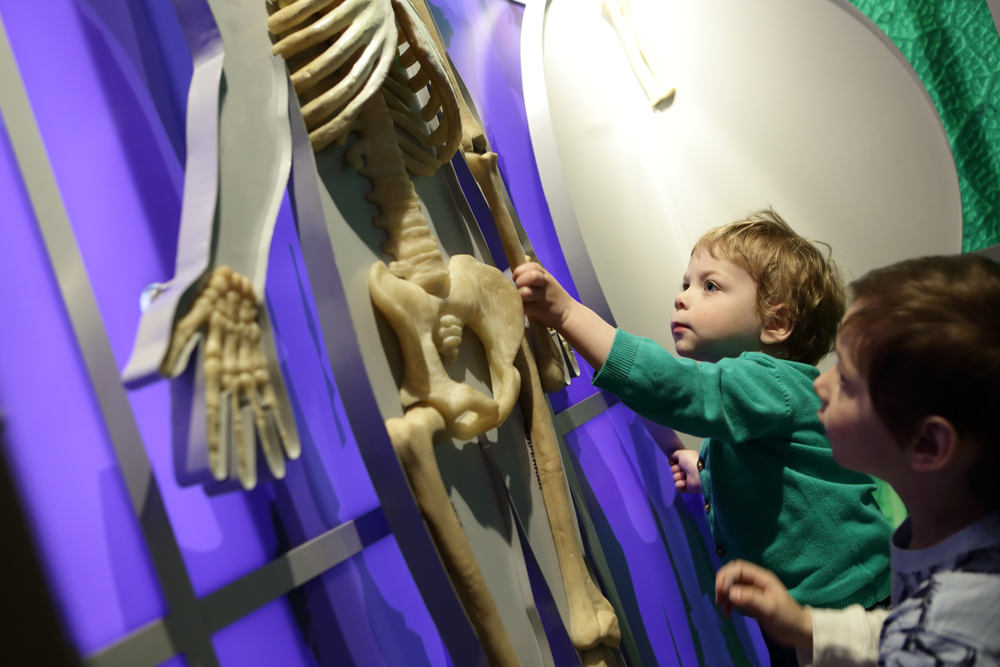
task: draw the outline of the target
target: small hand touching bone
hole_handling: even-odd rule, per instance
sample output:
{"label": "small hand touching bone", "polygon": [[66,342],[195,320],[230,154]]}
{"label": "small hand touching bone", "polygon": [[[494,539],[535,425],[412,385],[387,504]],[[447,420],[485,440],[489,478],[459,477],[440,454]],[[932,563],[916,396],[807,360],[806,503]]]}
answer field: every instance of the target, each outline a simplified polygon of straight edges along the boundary
{"label": "small hand touching bone", "polygon": [[[296,459],[301,451],[288,437],[280,419],[277,402],[266,358],[260,346],[261,330],[257,322],[258,304],[249,279],[222,265],[213,271],[190,311],[176,323],[167,354],[161,366],[161,372],[168,377],[178,377],[187,365],[196,335],[201,333],[204,338],[204,373],[209,467],[214,478],[221,481],[228,477],[228,442],[224,441],[230,425],[221,422],[221,400],[223,395],[229,396],[229,412],[235,443],[244,442],[242,411],[244,405],[250,406],[270,471],[278,479],[285,475],[285,457]],[[236,458],[238,477],[245,488],[252,488],[256,482],[256,471],[252,456],[238,445]]]}
{"label": "small hand touching bone", "polygon": [[[465,159],[488,204],[511,270],[527,261],[524,251],[503,197],[504,187],[499,173],[497,155],[491,151],[483,154],[465,152]],[[546,393],[553,393],[564,389],[566,375],[562,353],[548,329],[534,318],[529,316],[529,328],[531,332],[542,387]]]}

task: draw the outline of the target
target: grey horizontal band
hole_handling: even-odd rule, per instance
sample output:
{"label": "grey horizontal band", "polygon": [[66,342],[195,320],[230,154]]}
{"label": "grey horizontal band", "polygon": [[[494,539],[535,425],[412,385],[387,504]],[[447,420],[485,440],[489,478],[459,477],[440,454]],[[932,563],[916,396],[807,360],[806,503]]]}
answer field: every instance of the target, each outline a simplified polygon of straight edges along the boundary
{"label": "grey horizontal band", "polygon": [[599,391],[554,416],[554,426],[559,435],[565,435],[599,415],[603,413],[620,401],[612,395]]}
{"label": "grey horizontal band", "polygon": [[[1000,262],[1000,243],[989,247],[974,251],[974,254],[980,254],[996,262]],[[997,1],[1000,3],[1000,0]]]}
{"label": "grey horizontal band", "polygon": [[200,603],[209,632],[214,633],[249,613],[286,594],[319,575],[359,553],[366,547],[390,534],[390,530],[383,510],[379,507],[354,520],[347,522],[291,550],[277,559],[203,598]]}
{"label": "grey horizontal band", "polygon": [[[214,633],[295,589],[359,553],[365,548],[389,535],[390,530],[385,516],[380,506],[354,520],[345,523],[289,551],[282,556],[207,596],[200,601],[201,614],[210,633]],[[132,667],[153,667],[184,651],[184,646],[176,647],[171,639],[171,617],[148,624],[86,658],[87,667],[109,667],[126,664]]]}

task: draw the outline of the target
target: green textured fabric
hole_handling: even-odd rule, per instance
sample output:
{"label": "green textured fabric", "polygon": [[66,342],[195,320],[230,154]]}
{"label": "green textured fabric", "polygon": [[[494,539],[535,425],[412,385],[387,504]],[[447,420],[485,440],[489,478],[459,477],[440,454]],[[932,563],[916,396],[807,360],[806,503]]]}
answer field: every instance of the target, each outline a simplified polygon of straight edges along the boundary
{"label": "green textured fabric", "polygon": [[850,0],[856,7],[870,18],[899,48],[922,80],[937,108],[951,145],[957,169],[963,210],[963,252],[970,252],[1000,243],[1000,79],[996,76],[1000,68],[1000,39],[985,0]]}
{"label": "green textured fabric", "polygon": [[818,607],[842,608],[854,603],[868,607],[886,598],[890,592],[889,543],[892,530],[872,496],[876,486],[872,477],[837,466],[817,414],[821,402],[811,386],[819,371],[814,367],[751,351],[710,364],[675,358],[655,342],[618,330],[609,356],[594,378],[594,385],[615,393],[633,411],[665,426],[706,439],[701,449],[701,478],[709,527],[723,563],[740,557],[772,570],[800,603]]}

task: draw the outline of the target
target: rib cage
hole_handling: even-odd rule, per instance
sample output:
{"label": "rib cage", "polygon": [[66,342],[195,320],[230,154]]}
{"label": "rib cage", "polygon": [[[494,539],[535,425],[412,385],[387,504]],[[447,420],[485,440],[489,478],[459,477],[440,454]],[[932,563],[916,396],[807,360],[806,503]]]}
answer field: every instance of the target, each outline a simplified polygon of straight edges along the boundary
{"label": "rib cage", "polygon": [[[428,176],[454,155],[461,141],[461,123],[457,100],[433,43],[408,0],[295,0],[280,3],[267,22],[274,41],[272,52],[286,59],[314,150],[318,152],[334,142],[342,145],[350,131],[359,129],[357,121],[364,103],[378,91],[383,95],[395,125],[411,137],[397,136],[407,170],[414,174]],[[415,93],[428,90],[428,101],[415,113]],[[427,124],[436,121],[436,127],[429,129]]]}

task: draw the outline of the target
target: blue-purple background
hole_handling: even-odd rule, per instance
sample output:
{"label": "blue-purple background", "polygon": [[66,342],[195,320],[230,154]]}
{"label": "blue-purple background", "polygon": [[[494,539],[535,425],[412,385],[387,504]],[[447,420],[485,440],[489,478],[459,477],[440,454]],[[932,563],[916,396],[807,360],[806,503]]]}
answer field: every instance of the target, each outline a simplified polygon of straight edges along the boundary
{"label": "blue-purple background", "polygon": [[[120,369],[127,360],[139,316],[139,294],[146,285],[171,278],[179,219],[184,151],[184,109],[192,62],[168,0],[0,0],[0,10]],[[167,612],[84,368],[5,131],[0,134],[0,195],[3,236],[0,246],[0,406],[7,422],[10,457],[55,595],[74,643],[85,656]],[[291,464],[285,481],[262,485],[253,491],[209,497],[198,487],[180,488],[171,467],[168,385],[164,381],[128,395],[196,593],[201,597],[254,570],[283,552],[378,505],[350,429],[326,357],[287,200],[282,207],[271,250],[267,294],[282,364],[302,439],[303,458]],[[625,611],[631,637],[626,649],[633,664],[727,665],[757,663],[751,640],[757,629],[723,620],[710,602],[714,557],[705,546],[706,527],[696,498],[689,506],[676,498],[666,460],[633,414],[620,404],[568,436],[569,449]],[[217,633],[213,640],[222,665],[447,665],[451,662],[391,536],[296,591]],[[572,283],[550,219],[531,150],[520,83],[520,24],[524,8],[503,0],[437,0],[433,7],[450,52],[476,103],[522,221],[542,262],[571,290]],[[557,412],[595,392],[586,367],[583,376],[551,400]]]}

